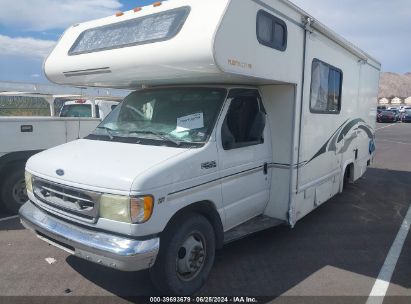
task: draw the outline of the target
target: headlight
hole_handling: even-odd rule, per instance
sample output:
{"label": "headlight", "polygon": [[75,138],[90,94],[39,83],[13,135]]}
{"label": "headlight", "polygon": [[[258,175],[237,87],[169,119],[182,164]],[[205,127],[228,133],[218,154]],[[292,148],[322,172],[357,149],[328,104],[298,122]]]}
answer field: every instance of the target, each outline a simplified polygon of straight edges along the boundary
{"label": "headlight", "polygon": [[153,196],[132,197],[112,195],[102,195],[100,202],[100,216],[107,219],[128,223],[135,223],[140,224],[146,222],[151,216],[153,211],[154,201]]}
{"label": "headlight", "polygon": [[32,174],[26,171],[25,172],[25,181],[27,192],[29,192],[33,193],[32,178]]}

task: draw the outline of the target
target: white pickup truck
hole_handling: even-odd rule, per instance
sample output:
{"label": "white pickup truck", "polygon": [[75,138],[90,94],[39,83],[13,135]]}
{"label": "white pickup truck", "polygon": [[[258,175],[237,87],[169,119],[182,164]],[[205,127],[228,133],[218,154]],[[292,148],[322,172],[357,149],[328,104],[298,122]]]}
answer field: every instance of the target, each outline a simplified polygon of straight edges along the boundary
{"label": "white pickup truck", "polygon": [[100,123],[100,119],[94,118],[86,118],[34,117],[0,117],[0,200],[5,208],[13,212],[17,212],[19,207],[28,200],[25,188],[24,171],[25,163],[30,157],[39,152],[47,149],[85,136],[91,133],[96,127]]}
{"label": "white pickup truck", "polygon": [[[30,157],[39,152],[86,136],[91,133],[106,116],[118,105],[118,101],[102,99],[87,99],[78,98],[66,101],[59,112],[59,117],[0,117],[0,204],[8,210],[14,213],[18,211],[19,207],[28,199],[26,192],[24,176],[24,167],[26,162]],[[54,96],[50,101],[53,106],[50,113],[54,115]]]}
{"label": "white pickup truck", "polygon": [[62,108],[61,108],[59,116],[62,117],[92,117],[104,119],[118,104],[118,101],[98,100],[93,101],[85,99],[78,99],[65,102]]}

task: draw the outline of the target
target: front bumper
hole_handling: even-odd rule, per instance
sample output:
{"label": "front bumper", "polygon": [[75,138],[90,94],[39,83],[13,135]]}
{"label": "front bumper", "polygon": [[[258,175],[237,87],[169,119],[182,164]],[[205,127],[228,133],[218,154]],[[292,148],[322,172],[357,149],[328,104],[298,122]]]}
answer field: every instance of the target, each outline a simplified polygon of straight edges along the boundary
{"label": "front bumper", "polygon": [[39,238],[76,256],[108,267],[124,271],[137,271],[149,268],[154,265],[159,249],[159,238],[155,238],[141,241],[118,236],[106,233],[94,231],[63,221],[49,215],[29,201],[21,207],[19,213],[22,224],[28,229],[34,232]]}

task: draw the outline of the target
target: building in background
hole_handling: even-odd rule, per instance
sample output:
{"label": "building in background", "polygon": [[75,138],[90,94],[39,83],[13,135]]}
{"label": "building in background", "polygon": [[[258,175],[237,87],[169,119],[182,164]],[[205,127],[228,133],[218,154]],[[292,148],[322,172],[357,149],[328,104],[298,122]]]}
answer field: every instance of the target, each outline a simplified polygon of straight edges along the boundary
{"label": "building in background", "polygon": [[397,97],[394,97],[396,98],[391,99],[391,104],[394,105],[400,105],[404,102],[403,101],[401,98]]}

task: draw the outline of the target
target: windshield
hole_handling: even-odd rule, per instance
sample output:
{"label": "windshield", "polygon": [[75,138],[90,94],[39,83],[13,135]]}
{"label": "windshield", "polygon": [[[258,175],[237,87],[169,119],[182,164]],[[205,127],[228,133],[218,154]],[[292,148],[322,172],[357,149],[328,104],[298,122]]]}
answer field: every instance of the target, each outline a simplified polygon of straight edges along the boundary
{"label": "windshield", "polygon": [[113,110],[93,133],[92,135],[109,136],[111,140],[117,137],[146,139],[160,141],[177,145],[184,143],[202,143],[206,142],[213,129],[216,120],[218,116],[227,93],[226,89],[212,88],[167,88],[163,89],[153,89],[138,91],[134,92],[124,99],[122,103]]}
{"label": "windshield", "polygon": [[60,115],[60,117],[90,117],[92,116],[91,105],[83,104],[75,104],[73,105],[64,105],[61,110]]}

